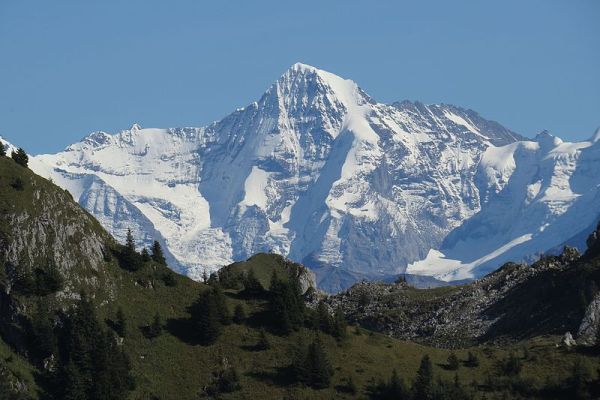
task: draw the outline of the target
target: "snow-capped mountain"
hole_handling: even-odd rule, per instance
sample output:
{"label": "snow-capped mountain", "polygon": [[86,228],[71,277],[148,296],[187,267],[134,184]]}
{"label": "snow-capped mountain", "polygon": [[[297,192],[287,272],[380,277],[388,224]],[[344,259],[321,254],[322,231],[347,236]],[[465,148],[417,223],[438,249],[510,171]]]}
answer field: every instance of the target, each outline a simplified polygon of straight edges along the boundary
{"label": "snow-capped mountain", "polygon": [[[526,150],[529,142],[495,122],[485,120],[473,111],[452,106],[402,102],[389,105],[378,103],[351,81],[307,65],[295,64],[255,102],[204,128],[142,129],[137,125],[116,135],[96,132],[58,154],[35,156],[30,163],[35,171],[66,188],[120,240],[130,226],[141,243],[148,244],[154,237],[166,244],[172,265],[198,279],[204,269],[211,270],[261,251],[274,251],[311,266],[337,267],[370,276],[403,272],[410,263],[412,272],[428,271],[417,264],[445,241],[447,247],[468,233],[458,230],[447,238],[448,234],[491,204],[500,200],[517,168],[507,154]],[[543,226],[546,222],[541,212],[531,216],[531,226]],[[533,249],[538,253],[558,244],[541,241]],[[573,144],[573,152],[582,150]],[[531,163],[544,157],[532,157]]]}
{"label": "snow-capped mountain", "polygon": [[494,270],[507,261],[517,261],[559,248],[567,244],[574,245],[583,251],[586,235],[593,231],[600,216],[600,128],[590,140],[578,143],[566,143],[544,131],[533,140],[517,142],[501,147],[490,147],[484,153],[475,178],[480,191],[482,210],[446,236],[440,250],[431,250],[426,259],[409,266],[408,272],[435,276],[447,280],[470,278],[484,275]]}

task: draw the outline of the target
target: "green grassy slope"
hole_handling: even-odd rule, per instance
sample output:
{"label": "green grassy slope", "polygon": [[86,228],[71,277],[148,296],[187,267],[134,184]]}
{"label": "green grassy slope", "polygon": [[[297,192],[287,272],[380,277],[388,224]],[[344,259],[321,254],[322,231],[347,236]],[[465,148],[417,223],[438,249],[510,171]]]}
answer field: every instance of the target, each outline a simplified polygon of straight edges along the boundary
{"label": "green grassy slope", "polygon": [[[176,286],[167,286],[160,277],[169,271],[163,266],[148,262],[140,271],[132,272],[121,269],[114,257],[109,260],[85,261],[62,271],[70,294],[85,290],[92,295],[101,319],[114,319],[117,310],[122,307],[128,324],[123,346],[130,357],[137,386],[129,397],[133,399],[196,399],[210,380],[212,371],[225,357],[240,373],[241,389],[221,398],[292,399],[366,398],[366,387],[375,380],[388,378],[394,367],[407,382],[413,379],[422,356],[427,353],[433,358],[435,375],[451,381],[456,373],[443,368],[450,351],[399,340],[354,327],[348,328],[348,339],[339,342],[329,336],[322,334],[326,349],[335,372],[331,387],[319,391],[289,382],[283,372],[290,362],[291,350],[299,338],[310,341],[314,333],[304,328],[286,337],[267,333],[272,349],[257,352],[253,347],[259,338],[259,326],[254,323],[227,326],[215,344],[208,346],[196,345],[184,328],[189,315],[187,309],[207,286],[182,276],[176,276]],[[107,248],[115,248],[116,244],[94,219],[78,207],[62,189],[5,159],[0,159],[0,250],[9,249],[17,235],[11,222],[16,214],[26,219],[18,228],[24,230],[42,208],[45,199],[53,199],[53,212],[42,216],[54,220],[47,222],[56,226],[78,220],[77,228],[68,239],[76,250],[83,235],[97,236]],[[497,375],[497,363],[512,351],[522,356],[525,347],[528,355],[522,375],[534,385],[541,385],[547,380],[558,380],[567,376],[576,357],[583,357],[596,364],[597,358],[555,347],[557,337],[541,337],[502,348],[480,346],[455,351],[463,361],[470,350],[481,360],[478,368],[462,367],[456,372],[463,383],[484,385],[488,375]],[[27,393],[37,398],[35,375],[40,370],[8,344],[8,338],[4,334],[0,343],[0,364],[27,385]],[[231,268],[236,270],[252,268],[263,286],[267,287],[273,270],[282,268],[282,257],[262,253],[244,263],[236,263]],[[250,321],[266,309],[265,299],[242,299],[236,290],[227,290],[226,294],[231,310],[238,302],[243,304]],[[33,259],[23,256],[23,269],[46,259],[53,242],[48,235],[32,251]],[[19,313],[26,316],[37,299],[12,293],[0,303],[1,313],[8,313],[2,304],[22,304]],[[155,313],[160,314],[165,326],[164,333],[155,339],[144,337],[143,328],[152,322]],[[63,292],[46,296],[41,299],[57,310],[67,308],[73,300]],[[414,296],[438,296],[452,289],[442,288],[431,291],[415,291]],[[345,392],[344,385],[351,376],[359,390],[355,396]],[[16,190],[11,185],[15,178],[21,178],[25,183],[24,191]],[[0,275],[0,291],[6,293],[10,277]],[[84,254],[74,250],[73,258]],[[42,247],[45,239],[47,248]],[[8,257],[5,251],[1,256]]]}

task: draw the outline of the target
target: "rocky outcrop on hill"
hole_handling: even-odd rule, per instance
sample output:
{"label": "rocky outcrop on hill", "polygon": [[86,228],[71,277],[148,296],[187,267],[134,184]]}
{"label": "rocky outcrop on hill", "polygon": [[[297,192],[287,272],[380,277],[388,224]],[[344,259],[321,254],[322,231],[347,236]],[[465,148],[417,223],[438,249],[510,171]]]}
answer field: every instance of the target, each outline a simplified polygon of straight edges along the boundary
{"label": "rocky outcrop on hill", "polygon": [[[573,332],[580,321],[582,312],[573,310],[571,314],[558,306],[553,312],[554,302],[561,302],[561,294],[552,290],[573,266],[574,262],[580,258],[577,250],[567,247],[561,255],[546,257],[531,265],[508,263],[495,272],[473,283],[461,286],[445,287],[424,290],[416,289],[403,282],[392,284],[362,282],[342,293],[327,299],[332,307],[340,306],[351,321],[398,338],[414,340],[442,347],[458,347],[489,340],[516,339],[546,333],[563,333],[570,328]],[[571,289],[565,289],[565,296],[573,297]]]}
{"label": "rocky outcrop on hill", "polygon": [[589,346],[597,344],[598,336],[600,329],[600,293],[598,293],[587,307],[584,317],[579,327],[577,335],[578,343]]}
{"label": "rocky outcrop on hill", "polygon": [[[106,258],[110,256],[110,246],[114,244],[113,240],[94,218],[73,201],[69,193],[34,175],[31,171],[17,165],[6,158],[2,163],[1,170],[2,190],[4,194],[0,200],[0,223],[3,227],[0,233],[0,260],[8,277],[4,290],[10,291],[16,274],[41,268],[51,265],[58,270],[65,284],[61,294],[66,297],[77,296],[82,287],[90,290],[93,296],[95,289],[110,290],[110,285],[103,277],[103,267]],[[19,192],[7,183],[19,178],[23,184],[23,189]]]}

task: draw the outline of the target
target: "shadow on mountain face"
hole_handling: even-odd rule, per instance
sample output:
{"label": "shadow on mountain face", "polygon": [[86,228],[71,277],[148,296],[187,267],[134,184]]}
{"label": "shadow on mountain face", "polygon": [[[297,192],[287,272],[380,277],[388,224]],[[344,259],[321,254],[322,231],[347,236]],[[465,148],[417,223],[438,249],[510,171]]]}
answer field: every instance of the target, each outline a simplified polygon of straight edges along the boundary
{"label": "shadow on mountain face", "polygon": [[[481,339],[484,341],[504,336],[516,339],[523,339],[542,334],[563,334],[568,331],[576,332],[585,312],[587,306],[594,296],[595,288],[600,281],[600,269],[595,265],[584,264],[578,263],[567,271],[546,270],[540,273],[534,278],[514,287],[501,299],[488,308],[484,313],[489,319],[498,319]],[[594,264],[599,264],[597,259]]]}

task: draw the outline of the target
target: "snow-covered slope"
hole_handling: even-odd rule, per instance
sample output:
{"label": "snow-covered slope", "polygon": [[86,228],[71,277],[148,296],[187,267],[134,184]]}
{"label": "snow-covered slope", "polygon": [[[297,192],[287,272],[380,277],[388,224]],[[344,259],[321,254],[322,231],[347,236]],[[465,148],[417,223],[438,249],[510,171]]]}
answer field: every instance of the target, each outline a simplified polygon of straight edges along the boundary
{"label": "snow-covered slope", "polygon": [[600,129],[591,140],[578,143],[566,143],[544,131],[532,141],[517,142],[505,146],[488,148],[483,155],[475,179],[479,184],[482,210],[449,234],[444,241],[440,250],[431,250],[426,259],[410,265],[408,272],[432,275],[447,280],[470,278],[484,275],[494,270],[507,261],[520,261],[569,244],[577,245],[583,251],[579,237],[592,231],[600,215]]}
{"label": "snow-covered slope", "polygon": [[[500,164],[505,147],[526,148],[528,142],[514,143],[523,138],[495,123],[482,118],[474,112],[453,106],[403,102],[390,105],[378,103],[351,81],[304,64],[294,64],[257,101],[204,128],[142,129],[137,125],[116,135],[96,132],[58,154],[36,156],[30,161],[33,170],[65,187],[119,239],[130,225],[141,243],[157,238],[165,243],[176,266],[193,277],[199,277],[204,269],[211,270],[261,251],[274,251],[311,266],[339,267],[371,276],[403,272],[408,264],[424,259],[431,248],[439,248],[447,234],[480,211],[482,204],[495,199],[513,170],[492,162],[494,151],[502,152],[496,158]],[[485,176],[487,166],[503,176]]]}

